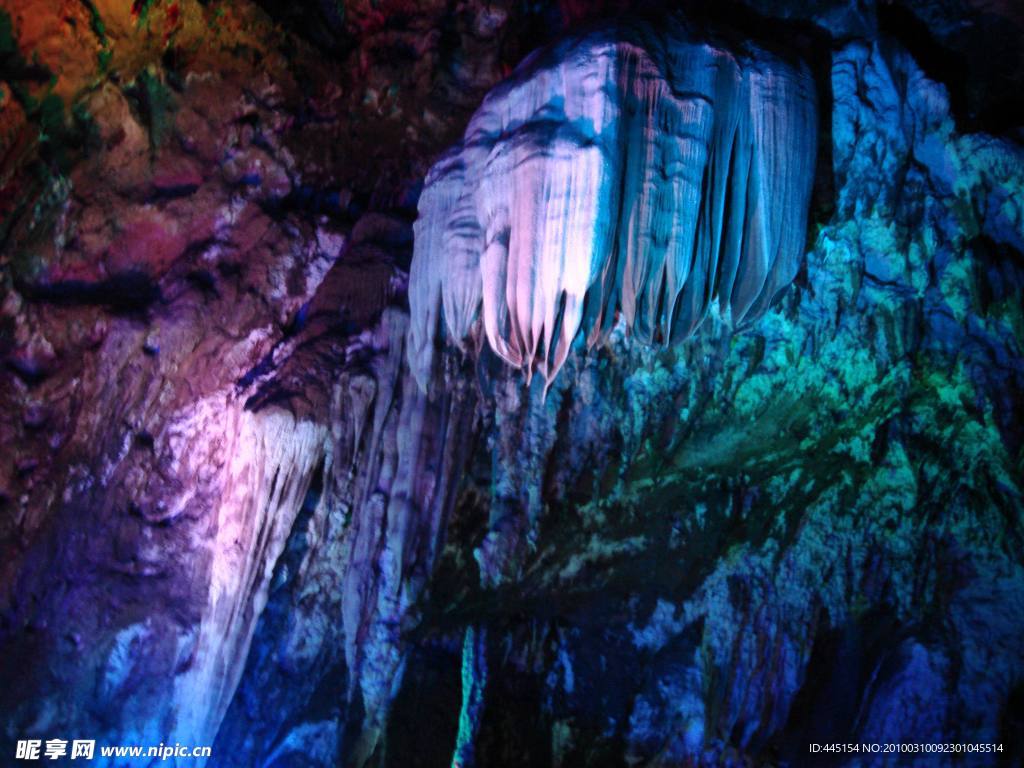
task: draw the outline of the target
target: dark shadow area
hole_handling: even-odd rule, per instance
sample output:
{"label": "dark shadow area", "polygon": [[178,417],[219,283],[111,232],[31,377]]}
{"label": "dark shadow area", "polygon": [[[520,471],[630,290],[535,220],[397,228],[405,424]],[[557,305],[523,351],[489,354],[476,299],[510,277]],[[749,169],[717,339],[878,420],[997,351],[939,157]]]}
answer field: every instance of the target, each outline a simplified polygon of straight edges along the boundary
{"label": "dark shadow area", "polygon": [[456,741],[461,700],[461,639],[457,634],[450,637],[436,637],[414,645],[410,651],[402,687],[394,703],[388,726],[386,740],[388,746],[385,765],[394,768],[449,768]]}
{"label": "dark shadow area", "polygon": [[1024,683],[1017,685],[1012,689],[1002,710],[999,740],[1005,747],[1005,752],[998,757],[998,765],[1002,767],[1019,766],[1024,765]]}
{"label": "dark shadow area", "polygon": [[131,313],[146,309],[160,298],[160,290],[150,275],[142,271],[126,271],[101,281],[92,282],[80,280],[70,280],[38,283],[22,282],[17,285],[19,292],[29,300],[65,306],[80,306],[97,305],[104,306],[116,313]]}
{"label": "dark shadow area", "polygon": [[[785,727],[766,748],[795,765],[808,758],[808,743],[856,743],[858,718],[867,688],[888,654],[896,649],[905,633],[894,616],[881,609],[872,609],[860,617],[840,627],[821,630],[816,634],[810,659],[805,672],[804,681],[795,698]],[[821,758],[836,763],[835,755]]]}
{"label": "dark shadow area", "polygon": [[[883,2],[877,8],[879,32],[896,40],[908,51],[928,77],[946,85],[954,118],[960,131],[1002,134],[1024,126],[1024,100],[1020,96],[1019,79],[1024,70],[1024,36],[1013,19],[1001,16],[996,3],[977,11],[977,17],[956,25],[953,19],[943,18],[938,4]],[[938,16],[945,28],[941,30],[929,24],[928,15]]]}

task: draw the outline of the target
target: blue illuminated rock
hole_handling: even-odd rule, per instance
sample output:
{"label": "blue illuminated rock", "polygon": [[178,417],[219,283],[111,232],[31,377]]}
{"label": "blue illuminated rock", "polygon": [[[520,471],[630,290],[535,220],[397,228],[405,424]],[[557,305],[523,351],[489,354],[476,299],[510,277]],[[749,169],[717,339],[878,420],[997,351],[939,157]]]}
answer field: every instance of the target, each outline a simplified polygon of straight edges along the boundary
{"label": "blue illuminated rock", "polygon": [[462,140],[430,172],[420,204],[410,288],[411,313],[410,362],[422,386],[426,382],[442,314],[447,337],[461,346],[470,335],[484,334],[494,352],[512,366],[552,381],[580,335],[592,346],[603,341],[620,316],[634,335],[649,344],[687,339],[713,309],[734,325],[759,316],[796,274],[804,242],[816,147],[816,111],[813,85],[807,72],[751,45],[740,52],[698,40],[682,23],[672,22],[656,30],[640,22],[573,37],[529,57],[507,81],[493,90],[473,117]]}

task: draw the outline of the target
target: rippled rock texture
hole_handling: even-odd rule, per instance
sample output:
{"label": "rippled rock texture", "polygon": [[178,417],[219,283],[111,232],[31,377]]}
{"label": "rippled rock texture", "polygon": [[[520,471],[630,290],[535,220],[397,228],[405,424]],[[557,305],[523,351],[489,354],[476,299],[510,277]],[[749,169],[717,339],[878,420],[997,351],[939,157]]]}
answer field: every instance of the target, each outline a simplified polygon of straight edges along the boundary
{"label": "rippled rock texture", "polygon": [[[1024,757],[1024,544],[1022,540],[1024,153],[1015,132],[981,133],[1000,86],[943,85],[919,39],[870,4],[755,1],[716,19],[617,15],[630,3],[275,3],[238,2],[17,7],[0,26],[5,75],[0,123],[0,278],[0,750],[23,738],[95,738],[101,743],[213,743],[212,766],[804,765],[809,741],[1002,742],[1004,753],[978,756],[976,765],[1012,765]],[[978,33],[999,44],[1016,22],[995,3],[899,4],[895,10],[931,24],[957,52]],[[512,72],[530,47],[558,37]]]}
{"label": "rippled rock texture", "polygon": [[758,317],[797,272],[804,240],[816,151],[814,89],[808,73],[754,48],[737,53],[698,39],[683,26],[618,25],[533,54],[507,81],[491,92],[471,120],[462,143],[430,171],[421,200],[410,294],[413,328],[410,360],[422,383],[428,376],[439,313],[449,336],[461,345],[474,331],[478,316],[492,350],[509,364],[552,381],[581,331],[593,345],[604,341],[616,321],[624,323],[633,336],[649,343],[684,340],[703,322],[712,303],[734,324]]}

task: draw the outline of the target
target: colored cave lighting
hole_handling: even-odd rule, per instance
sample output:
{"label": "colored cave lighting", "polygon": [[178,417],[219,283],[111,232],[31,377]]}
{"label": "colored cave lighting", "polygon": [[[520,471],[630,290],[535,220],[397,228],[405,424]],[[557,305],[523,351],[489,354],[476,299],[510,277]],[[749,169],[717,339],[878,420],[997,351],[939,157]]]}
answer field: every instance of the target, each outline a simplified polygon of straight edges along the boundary
{"label": "colored cave lighting", "polygon": [[470,121],[463,140],[432,168],[420,201],[410,285],[410,362],[422,386],[427,380],[442,314],[444,334],[460,347],[481,321],[490,348],[509,365],[543,376],[550,385],[578,337],[592,346],[606,337],[620,315],[633,335],[650,344],[684,340],[697,329],[713,307],[734,326],[757,317],[795,276],[803,249],[816,149],[816,111],[813,86],[807,73],[755,48],[740,54],[694,40],[682,25],[656,30],[640,23],[572,38],[528,58],[507,82],[493,90]]}

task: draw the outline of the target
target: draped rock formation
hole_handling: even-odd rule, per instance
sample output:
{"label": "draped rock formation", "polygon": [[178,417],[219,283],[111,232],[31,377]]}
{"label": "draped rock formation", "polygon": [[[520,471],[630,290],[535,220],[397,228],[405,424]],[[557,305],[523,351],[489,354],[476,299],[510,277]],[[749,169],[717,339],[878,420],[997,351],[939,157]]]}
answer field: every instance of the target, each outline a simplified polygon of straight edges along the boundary
{"label": "draped rock formation", "polygon": [[[13,0],[0,14],[0,195],[0,748],[9,763],[20,739],[96,738],[97,765],[122,766],[104,745],[212,744],[212,757],[165,761],[211,768],[805,764],[808,743],[1000,744],[1003,751],[971,755],[971,765],[1018,765],[1024,754],[1024,150],[1020,134],[985,121],[992,87],[1019,90],[1021,75],[992,84],[942,68],[916,27],[886,24],[884,16],[922,9],[942,45],[959,36],[966,67],[1004,73],[1021,47],[998,3],[883,3],[785,0],[704,3],[706,27],[626,21],[612,11],[639,4],[653,18],[677,4],[628,0],[251,2],[53,3]],[[337,13],[329,56],[284,30],[312,14]],[[808,249],[800,254],[815,123],[822,131]],[[743,41],[762,35],[812,66],[819,121],[803,68]],[[526,49],[557,39],[511,75]],[[580,34],[581,16],[616,20]],[[933,754],[927,764],[957,766],[963,756]]]}
{"label": "draped rock formation", "polygon": [[677,23],[658,30],[640,23],[574,37],[529,56],[510,79],[492,91],[471,120],[463,140],[431,169],[420,203],[410,289],[412,327],[409,360],[422,386],[426,382],[442,314],[446,334],[460,346],[480,323],[492,350],[511,366],[542,375],[550,385],[582,329],[590,347],[603,340],[619,318],[645,343],[678,341],[691,335],[714,306],[733,325],[757,317],[795,276],[804,242],[816,144],[814,91],[807,72],[755,47],[734,52],[717,43],[699,42],[692,31]]}

